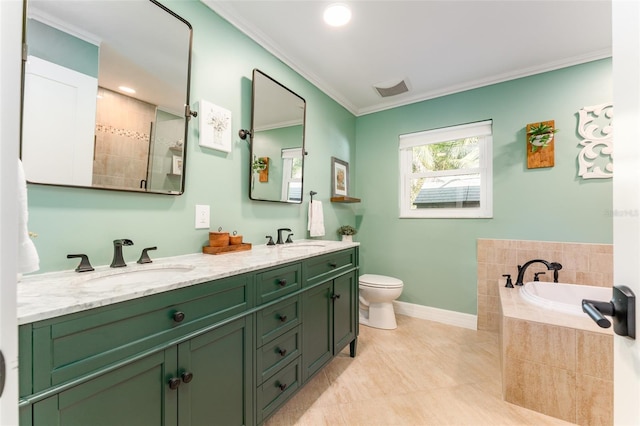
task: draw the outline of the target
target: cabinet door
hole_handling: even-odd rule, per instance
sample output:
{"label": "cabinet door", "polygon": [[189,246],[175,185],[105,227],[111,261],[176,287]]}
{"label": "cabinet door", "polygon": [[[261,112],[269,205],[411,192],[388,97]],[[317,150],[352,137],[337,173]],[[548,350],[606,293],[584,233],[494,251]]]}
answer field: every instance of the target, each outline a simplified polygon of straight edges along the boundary
{"label": "cabinet door", "polygon": [[206,425],[220,425],[227,426],[253,424],[253,380],[251,350],[251,318],[244,317],[219,328],[196,337],[178,346],[178,374],[182,379],[179,389],[179,424],[195,426]]}
{"label": "cabinet door", "polygon": [[332,315],[332,303],[331,299],[333,283],[331,280],[309,290],[303,295],[303,349],[302,353],[303,361],[303,381],[305,381],[321,368],[325,363],[331,359],[333,346],[332,337],[332,330],[333,326]]}
{"label": "cabinet door", "polygon": [[33,408],[33,424],[49,426],[60,425],[69,426],[158,425],[177,425],[177,392],[170,389],[167,383],[174,373],[177,360],[177,351],[174,347],[146,357],[113,371],[101,375],[91,380],[70,388],[35,404]]}
{"label": "cabinet door", "polygon": [[333,326],[334,332],[333,343],[334,341],[333,353],[338,354],[344,347],[355,339],[356,335],[358,298],[357,294],[358,286],[355,272],[344,275],[335,279],[333,293],[334,304],[333,309]]}

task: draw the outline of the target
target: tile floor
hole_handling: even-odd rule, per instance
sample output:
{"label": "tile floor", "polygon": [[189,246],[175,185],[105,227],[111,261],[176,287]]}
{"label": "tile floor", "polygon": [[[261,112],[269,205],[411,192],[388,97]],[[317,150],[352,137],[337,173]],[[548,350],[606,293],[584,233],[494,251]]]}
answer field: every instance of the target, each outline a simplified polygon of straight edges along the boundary
{"label": "tile floor", "polygon": [[471,330],[419,319],[398,315],[398,329],[390,331],[361,326],[356,359],[349,358],[347,348],[319,373],[300,391],[267,421],[266,426],[301,425],[319,426],[324,425],[514,425],[571,425],[566,422],[504,402],[501,396],[501,384],[498,335],[494,332]]}

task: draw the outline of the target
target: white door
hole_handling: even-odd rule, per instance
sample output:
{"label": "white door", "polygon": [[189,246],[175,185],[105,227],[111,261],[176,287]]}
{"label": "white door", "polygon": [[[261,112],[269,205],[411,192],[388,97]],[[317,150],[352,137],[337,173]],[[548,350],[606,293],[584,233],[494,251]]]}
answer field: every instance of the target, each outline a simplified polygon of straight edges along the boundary
{"label": "white door", "polygon": [[[613,203],[614,221],[614,285],[628,285],[640,299],[640,2],[625,0],[613,0],[613,94],[614,116],[613,120],[614,132],[614,199]],[[640,425],[640,334],[636,340],[615,336],[614,341],[614,424],[619,425]],[[636,319],[636,331],[640,322]],[[636,311],[640,304],[636,302]]]}
{"label": "white door", "polygon": [[[96,113],[96,102],[98,79],[33,56],[28,56],[25,66],[23,131],[22,138],[25,142],[22,152],[25,174],[28,181],[66,185],[91,186],[93,178],[94,141]],[[49,105],[57,105],[53,110]]]}
{"label": "white door", "polygon": [[0,62],[0,168],[2,175],[0,182],[0,348],[6,361],[6,380],[3,394],[0,397],[0,425],[18,425],[17,323],[16,316],[16,287],[17,257],[16,248],[18,244],[17,189],[17,160],[18,156],[21,56],[22,2],[17,0],[0,0],[0,45],[1,49]]}

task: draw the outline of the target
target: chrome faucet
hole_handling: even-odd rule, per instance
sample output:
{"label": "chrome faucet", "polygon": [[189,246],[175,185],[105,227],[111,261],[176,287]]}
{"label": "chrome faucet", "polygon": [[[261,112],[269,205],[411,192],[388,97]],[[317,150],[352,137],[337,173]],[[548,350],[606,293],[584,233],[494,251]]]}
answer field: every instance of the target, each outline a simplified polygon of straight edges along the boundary
{"label": "chrome faucet", "polygon": [[112,262],[110,266],[112,268],[123,267],[127,266],[124,260],[122,250],[122,246],[133,246],[133,241],[126,239],[119,239],[113,241],[114,249],[114,254]]}
{"label": "chrome faucet", "polygon": [[545,260],[539,259],[534,259],[527,262],[523,265],[518,265],[518,275],[516,280],[515,285],[523,286],[523,281],[526,270],[531,264],[536,263],[541,263],[545,265],[548,270],[554,270],[554,283],[558,283],[558,272],[562,267],[561,263],[554,262],[549,262]]}
{"label": "chrome faucet", "polygon": [[287,228],[281,228],[277,230],[277,233],[278,235],[276,244],[284,244],[282,237],[282,233],[283,231],[292,232],[291,229]]}

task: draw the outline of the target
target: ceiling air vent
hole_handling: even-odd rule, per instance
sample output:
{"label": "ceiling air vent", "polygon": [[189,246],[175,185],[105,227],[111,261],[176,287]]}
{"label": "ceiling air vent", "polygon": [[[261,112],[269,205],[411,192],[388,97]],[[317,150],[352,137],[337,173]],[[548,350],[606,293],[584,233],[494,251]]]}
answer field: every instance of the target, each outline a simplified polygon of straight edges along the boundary
{"label": "ceiling air vent", "polygon": [[390,85],[384,83],[376,84],[373,87],[378,93],[381,97],[388,97],[393,96],[407,92],[409,90],[405,81],[406,80],[402,80],[397,84],[387,87]]}

